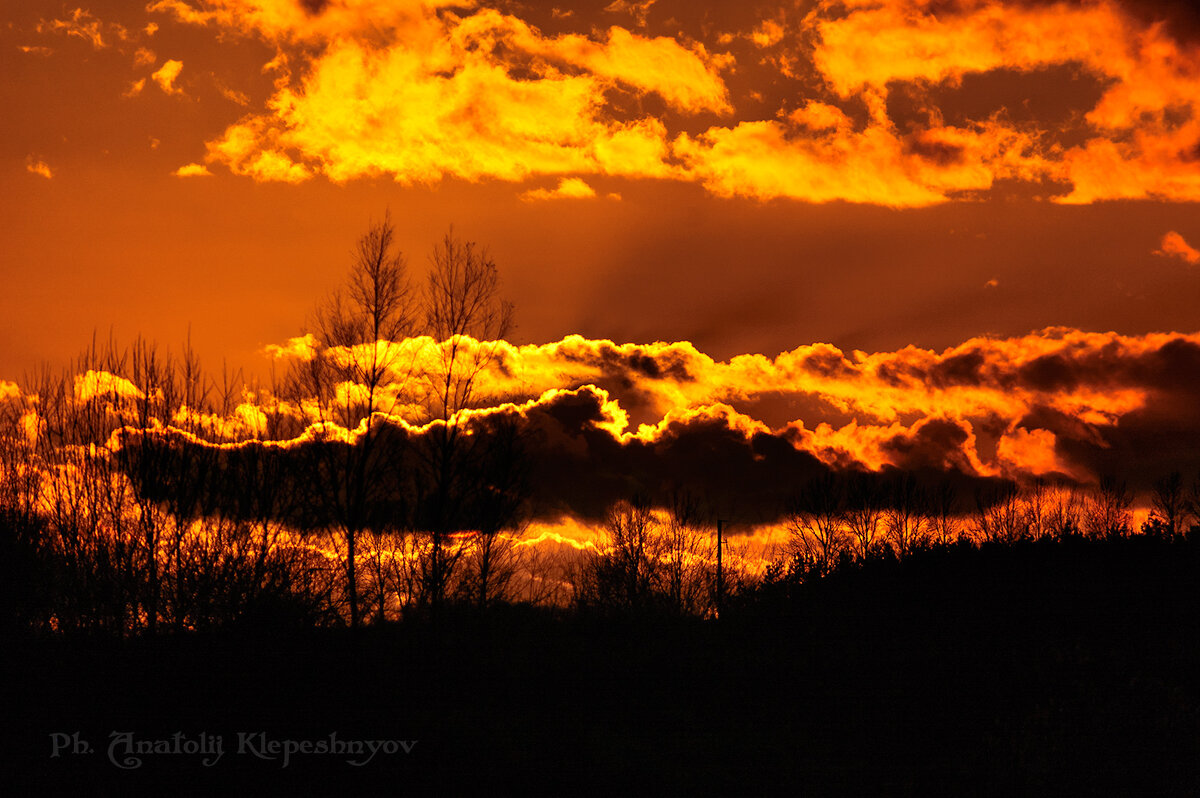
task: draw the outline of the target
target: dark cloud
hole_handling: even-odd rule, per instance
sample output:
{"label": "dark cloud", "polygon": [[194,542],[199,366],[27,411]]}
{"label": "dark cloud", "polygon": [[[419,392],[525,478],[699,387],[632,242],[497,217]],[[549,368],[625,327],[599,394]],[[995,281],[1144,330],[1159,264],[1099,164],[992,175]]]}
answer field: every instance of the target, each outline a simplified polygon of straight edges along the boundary
{"label": "dark cloud", "polygon": [[945,387],[955,385],[979,385],[985,382],[984,370],[987,360],[983,352],[976,350],[968,350],[948,357],[938,362],[930,375],[931,382],[937,387]]}
{"label": "dark cloud", "polygon": [[[1190,41],[1200,37],[1200,7],[1192,0],[1115,0],[1115,4],[1132,17],[1143,24],[1161,23],[1172,36],[1181,41]],[[968,13],[986,4],[977,0],[916,0],[918,4],[929,13],[940,17],[950,14]],[[1062,6],[1073,7],[1092,7],[1098,4],[1095,0],[1001,0],[988,5],[1030,8]]]}
{"label": "dark cloud", "polygon": [[963,424],[954,420],[934,418],[916,425],[911,431],[895,436],[881,446],[891,457],[893,463],[902,470],[921,469],[958,470],[970,474],[974,469],[964,453],[964,448],[972,434]]}
{"label": "dark cloud", "polygon": [[1056,453],[1077,471],[1093,478],[1112,474],[1128,481],[1135,490],[1149,490],[1157,478],[1176,470],[1188,475],[1197,473],[1200,462],[1200,347],[1178,339],[1137,359],[1129,359],[1116,363],[1093,362],[1071,363],[1048,361],[1038,368],[1044,386],[1061,386],[1083,382],[1097,388],[1145,387],[1145,397],[1141,406],[1121,414],[1115,423],[1099,424],[1041,405],[1018,422],[1023,429],[1045,429],[1056,435]]}
{"label": "dark cloud", "polygon": [[1200,422],[1194,410],[1200,400],[1200,395],[1191,394],[1186,397],[1157,396],[1152,399],[1146,408],[1125,414],[1117,425],[1098,427],[1058,414],[1046,414],[1036,420],[1037,425],[1056,433],[1056,451],[1064,461],[1094,476],[1112,475],[1124,480],[1136,491],[1149,491],[1157,479],[1173,471],[1194,477],[1200,467]]}
{"label": "dark cloud", "polygon": [[329,4],[329,0],[299,0],[300,5],[309,13],[314,16],[322,13]]}
{"label": "dark cloud", "polygon": [[1020,368],[1019,377],[1023,383],[1039,391],[1072,390],[1078,386],[1079,378],[1073,363],[1060,354],[1056,353],[1038,358]]}
{"label": "dark cloud", "polygon": [[[472,416],[465,436],[474,448],[464,481],[495,485],[515,467],[528,475],[530,490],[528,509],[534,519],[547,520],[568,516],[587,521],[598,521],[615,502],[638,495],[665,507],[674,493],[683,489],[698,497],[711,513],[748,525],[778,521],[801,487],[819,478],[864,478],[881,485],[909,472],[928,484],[950,482],[965,492],[997,484],[999,480],[977,477],[961,450],[967,431],[952,422],[931,421],[888,444],[903,464],[873,473],[848,458],[833,466],[794,444],[794,432],[746,431],[724,412],[702,412],[667,422],[653,436],[618,438],[605,426],[612,420],[605,406],[607,396],[593,387],[558,393],[520,408],[511,406]],[[137,437],[123,454],[128,469],[147,494],[180,505],[180,497],[197,495],[210,505],[194,504],[195,512],[224,512],[241,516],[268,515],[302,527],[327,525],[332,517],[311,502],[313,482],[329,476],[324,464],[353,461],[344,443],[310,440],[276,444],[209,445],[172,429]],[[373,519],[420,519],[417,483],[430,436],[436,434],[437,424],[418,430],[391,423],[381,425],[374,443],[378,465],[370,482],[365,517]],[[509,463],[491,456],[493,443],[508,431],[519,443],[519,455]],[[464,507],[455,522],[464,529],[480,523],[470,506]]]}
{"label": "dark cloud", "polygon": [[804,359],[804,365],[807,370],[817,375],[828,378],[849,378],[854,376],[858,373],[853,364],[848,361],[841,352],[827,347],[813,352]]}
{"label": "dark cloud", "polygon": [[[1146,24],[1161,23],[1169,34],[1178,41],[1185,43],[1200,41],[1200,7],[1192,0],[1118,0],[1118,4],[1133,17]],[[1071,4],[1079,5],[1084,4],[1087,0],[1070,0]]]}
{"label": "dark cloud", "polygon": [[1115,387],[1143,388],[1158,391],[1200,393],[1200,345],[1186,339],[1172,338],[1160,346],[1142,351],[1123,348],[1115,340],[1099,348],[1053,353],[1033,359],[1016,370],[1015,380],[1024,387],[1048,393],[1074,390],[1082,386],[1093,388]]}
{"label": "dark cloud", "polygon": [[965,151],[962,146],[932,138],[928,132],[919,132],[905,138],[904,145],[906,152],[915,155],[924,160],[943,168],[959,164],[964,160]]}
{"label": "dark cloud", "polygon": [[688,357],[680,351],[658,347],[617,347],[606,340],[591,345],[562,347],[558,353],[564,361],[593,368],[600,372],[598,377],[587,382],[618,398],[623,409],[630,413],[634,424],[658,421],[655,383],[665,381],[684,384],[694,382],[696,378],[689,370]]}

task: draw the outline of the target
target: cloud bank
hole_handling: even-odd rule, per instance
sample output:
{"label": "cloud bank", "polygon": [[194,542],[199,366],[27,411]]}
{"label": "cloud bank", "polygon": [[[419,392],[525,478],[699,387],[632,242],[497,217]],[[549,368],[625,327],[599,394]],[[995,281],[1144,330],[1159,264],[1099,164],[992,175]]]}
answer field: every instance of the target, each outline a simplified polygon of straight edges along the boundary
{"label": "cloud bank", "polygon": [[[1058,328],[1011,339],[976,338],[941,352],[909,347],[892,353],[843,352],[829,345],[802,346],[773,358],[749,354],[718,362],[687,343],[621,344],[575,336],[545,345],[486,344],[498,356],[476,383],[482,399],[457,417],[464,434],[485,441],[514,431],[528,455],[535,518],[596,520],[612,503],[638,494],[665,503],[676,490],[703,496],[714,509],[751,524],[776,522],[801,487],[816,479],[868,479],[883,487],[909,474],[928,487],[953,486],[964,503],[1004,486],[1042,481],[1090,485],[1112,475],[1143,491],[1172,469],[1194,474],[1200,449],[1200,334],[1115,335]],[[238,459],[266,452],[284,462],[282,472],[303,473],[286,462],[301,463],[326,447],[360,447],[365,422],[350,430],[333,423],[315,424],[293,401],[262,391],[249,393],[227,414],[183,408],[151,425],[150,435],[166,446],[211,448],[233,464],[211,472],[236,479]],[[394,399],[378,422],[399,470],[446,422],[429,419],[417,398],[423,363],[438,363],[438,345],[426,338],[376,345],[408,350],[394,361],[407,363],[403,381],[379,389]],[[149,395],[124,376],[90,371],[74,380],[74,401],[112,403],[143,400]],[[271,352],[279,360],[305,362],[315,354],[299,338]],[[127,433],[108,440],[119,447],[131,439]],[[462,338],[459,351],[481,345]],[[356,387],[346,383],[337,390],[351,396]]]}
{"label": "cloud bank", "polygon": [[[533,8],[422,1],[332,0],[316,4],[292,0],[160,0],[149,7],[156,18],[265,41],[277,51],[267,68],[277,79],[268,101],[207,142],[207,161],[256,180],[298,183],[318,175],[337,182],[384,175],[406,185],[451,179],[523,182],[545,176],[580,179],[595,175],[696,182],[717,195],[916,207],[980,196],[1004,182],[1065,204],[1117,199],[1196,201],[1200,193],[1200,42],[1167,6],[1102,0],[1062,3],[986,0],[859,0],[822,2],[803,15],[783,8],[759,18],[747,10],[731,30],[699,25],[703,39],[682,32],[691,17],[702,18],[706,5],[668,10],[652,3],[610,7],[596,16],[551,14],[540,27],[529,20]],[[1057,69],[1070,70],[1096,91],[1029,88]],[[965,82],[979,78],[1007,87],[993,102],[963,95]],[[1056,112],[1023,118],[1023,107],[1043,94]],[[636,30],[610,24],[628,15]]]}

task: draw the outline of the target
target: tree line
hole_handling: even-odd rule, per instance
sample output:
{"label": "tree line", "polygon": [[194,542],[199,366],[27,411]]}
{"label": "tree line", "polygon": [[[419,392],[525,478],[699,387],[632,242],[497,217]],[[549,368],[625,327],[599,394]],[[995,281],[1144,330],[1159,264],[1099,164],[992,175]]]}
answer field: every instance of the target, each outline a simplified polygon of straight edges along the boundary
{"label": "tree line", "polygon": [[[303,350],[269,386],[246,384],[239,373],[206,374],[189,344],[175,357],[140,339],[124,350],[111,340],[92,344],[63,374],[45,368],[28,378],[20,397],[0,404],[0,557],[7,620],[18,628],[131,635],[247,624],[307,626],[378,623],[455,606],[486,610],[498,603],[521,601],[590,610],[711,616],[723,595],[751,595],[757,583],[818,579],[840,565],[881,557],[904,558],[930,547],[1070,538],[1117,539],[1133,534],[1133,493],[1112,476],[1087,489],[1039,482],[963,499],[952,483],[921,480],[914,475],[827,474],[799,487],[782,520],[787,542],[751,567],[741,539],[725,555],[740,565],[719,573],[715,514],[684,488],[656,497],[634,496],[609,508],[594,546],[564,558],[520,540],[530,514],[531,446],[514,424],[498,420],[481,435],[464,412],[494,402],[481,380],[514,325],[513,306],[501,297],[499,270],[485,248],[449,233],[432,250],[424,281],[413,282],[387,216],[358,239],[347,283],[317,305],[300,341]],[[1170,540],[1195,532],[1200,519],[1200,485],[1175,472],[1156,482],[1142,534]],[[431,343],[421,348],[397,345],[424,334]]]}

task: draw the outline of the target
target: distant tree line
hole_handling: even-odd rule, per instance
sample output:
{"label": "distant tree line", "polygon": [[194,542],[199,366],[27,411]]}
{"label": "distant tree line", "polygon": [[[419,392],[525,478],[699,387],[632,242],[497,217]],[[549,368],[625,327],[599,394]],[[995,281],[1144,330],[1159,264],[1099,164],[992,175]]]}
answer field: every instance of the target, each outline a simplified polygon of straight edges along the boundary
{"label": "distant tree line", "polygon": [[[318,305],[301,340],[305,349],[271,385],[246,384],[239,373],[206,374],[189,344],[175,357],[140,339],[128,348],[95,341],[64,373],[44,369],[28,378],[19,397],[0,403],[0,587],[5,623],[18,629],[128,635],[257,624],[266,627],[381,623],[459,606],[484,611],[498,603],[529,602],[600,612],[711,617],[724,596],[751,596],[761,584],[818,580],[840,566],[881,558],[903,559],[930,548],[1076,539],[1118,540],[1136,533],[1170,542],[1199,532],[1200,484],[1174,472],[1155,482],[1149,519],[1134,531],[1132,492],[1114,476],[1087,487],[1036,482],[963,497],[953,481],[922,479],[911,473],[829,472],[799,487],[782,520],[788,536],[780,550],[749,567],[742,535],[723,541],[726,571],[717,574],[717,519],[702,499],[681,488],[660,496],[633,495],[609,508],[594,544],[567,558],[520,540],[529,516],[533,446],[509,419],[463,413],[494,402],[480,378],[498,357],[494,345],[513,329],[513,307],[499,296],[499,271],[485,249],[449,234],[433,249],[425,282],[414,287],[387,217],[359,239],[346,285]],[[397,345],[424,334],[431,343],[418,348]]]}
{"label": "distant tree line", "polygon": [[[275,623],[321,624],[392,618],[415,608],[433,609],[450,600],[483,607],[514,596],[517,566],[537,556],[515,546],[529,486],[523,441],[500,420],[484,436],[465,429],[462,412],[483,400],[475,380],[492,362],[494,343],[512,330],[513,307],[499,297],[499,271],[485,249],[449,234],[433,249],[425,285],[414,290],[387,217],[359,239],[347,285],[317,306],[305,338],[311,351],[290,361],[288,372],[270,386],[244,386],[240,374],[206,375],[189,345],[176,358],[139,339],[128,349],[96,342],[60,376],[45,369],[27,380],[20,398],[4,403],[0,444],[0,517],[7,603],[21,627],[131,634],[206,628],[258,618]],[[421,351],[394,345],[423,334],[434,342]],[[425,435],[411,436],[401,417],[428,425]],[[279,458],[283,446],[293,446],[298,456]]]}

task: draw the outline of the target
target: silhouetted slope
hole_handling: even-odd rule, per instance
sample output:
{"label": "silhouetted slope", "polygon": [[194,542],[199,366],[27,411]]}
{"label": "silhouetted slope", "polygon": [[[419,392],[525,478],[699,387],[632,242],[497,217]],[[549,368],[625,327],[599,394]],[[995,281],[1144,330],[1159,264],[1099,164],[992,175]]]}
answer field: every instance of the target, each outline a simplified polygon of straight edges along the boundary
{"label": "silhouetted slope", "polygon": [[[3,656],[15,675],[5,686],[18,791],[126,794],[141,787],[195,795],[242,784],[255,791],[363,794],[681,794],[714,793],[863,794],[1195,794],[1200,788],[1200,615],[1195,597],[1200,563],[1200,539],[1170,544],[1148,539],[938,550],[844,567],[823,580],[764,588],[730,609],[720,623],[645,617],[597,617],[512,607],[484,616],[454,615],[359,633],[317,631],[277,637],[245,633],[125,641],[25,640],[6,647]],[[232,751],[238,731],[264,732],[277,739],[417,739],[412,755],[383,756],[358,769],[336,757],[296,755],[287,768]],[[196,757],[147,756],[142,769],[120,772],[105,757],[109,734],[118,729],[144,736],[224,734],[228,753],[215,767],[203,768]],[[97,753],[49,759],[49,733],[80,731]]]}

